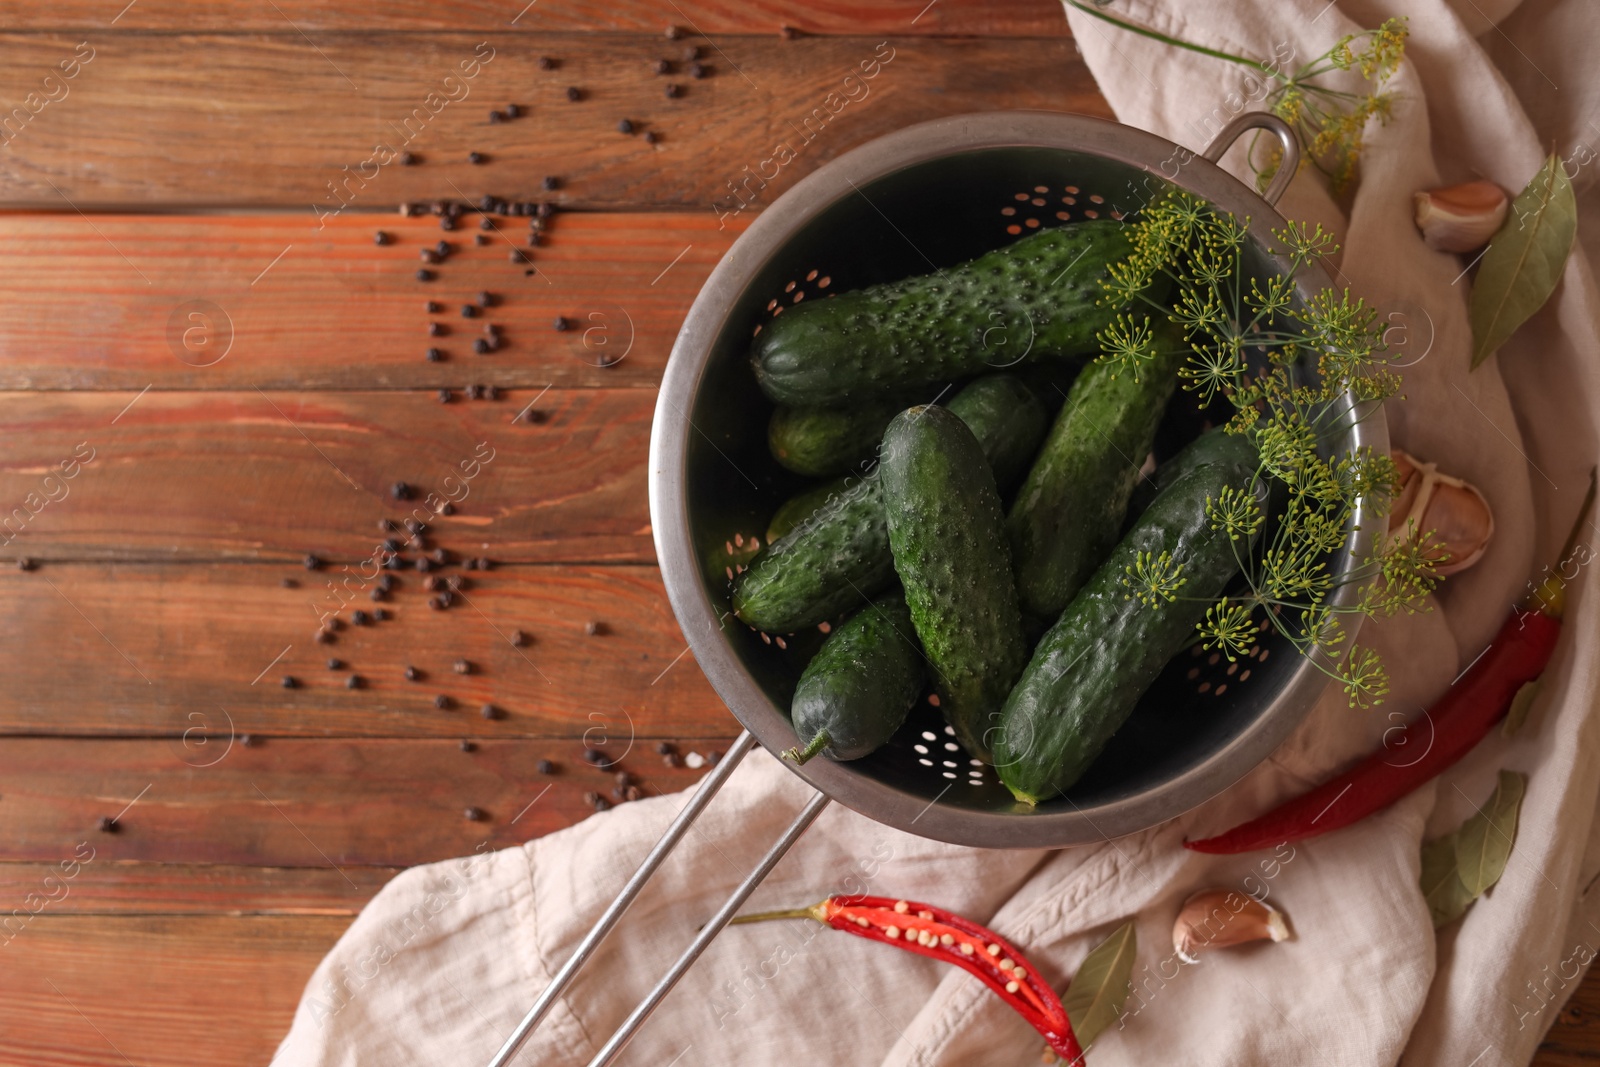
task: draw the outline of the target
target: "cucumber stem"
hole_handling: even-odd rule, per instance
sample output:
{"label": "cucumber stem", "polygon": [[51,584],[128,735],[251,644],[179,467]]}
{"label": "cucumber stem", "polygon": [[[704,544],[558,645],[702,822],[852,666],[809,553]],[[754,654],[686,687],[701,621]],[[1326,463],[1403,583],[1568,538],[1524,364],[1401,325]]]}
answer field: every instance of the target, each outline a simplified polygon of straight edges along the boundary
{"label": "cucumber stem", "polygon": [[815,756],[830,743],[831,739],[827,731],[823,730],[818,732],[803,750],[797,746],[792,747],[783,753],[783,758],[791,760],[798,765],[802,765]]}

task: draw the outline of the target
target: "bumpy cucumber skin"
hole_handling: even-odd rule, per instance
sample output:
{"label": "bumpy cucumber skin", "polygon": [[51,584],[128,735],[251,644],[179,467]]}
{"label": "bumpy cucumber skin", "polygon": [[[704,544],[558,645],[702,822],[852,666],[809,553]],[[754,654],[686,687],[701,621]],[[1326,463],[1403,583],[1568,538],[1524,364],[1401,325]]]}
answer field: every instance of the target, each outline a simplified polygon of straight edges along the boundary
{"label": "bumpy cucumber skin", "polygon": [[777,541],[799,526],[836,495],[846,490],[857,480],[847,476],[834,479],[814,486],[799,493],[785,501],[770,518],[766,532],[766,540],[769,544]]}
{"label": "bumpy cucumber skin", "polygon": [[[731,600],[736,615],[745,623],[770,633],[789,633],[834,618],[887,588],[895,577],[877,468],[869,474],[853,481],[761,553],[735,581]],[[966,422],[985,449],[991,466],[1015,476],[1025,468],[1043,435],[1046,419],[1038,398],[1008,375],[992,375],[972,381],[949,401],[948,408]]]}
{"label": "bumpy cucumber skin", "polygon": [[895,418],[885,433],[880,469],[893,559],[943,712],[959,740],[976,758],[989,759],[989,735],[1008,692],[1028,659],[1010,562],[998,489],[979,443],[964,423],[947,410],[934,406],[910,409]]}
{"label": "bumpy cucumber skin", "polygon": [[[1247,547],[1210,528],[1205,505],[1228,485],[1245,488],[1257,466],[1254,451],[1247,447],[1190,470],[1163,490],[1092,576],[1039,644],[1004,706],[995,747],[995,765],[1002,781],[1020,801],[1033,804],[1067,790],[1077,781],[1132,712],[1139,699],[1171,657],[1190,641],[1211,600],[1225,589]],[[1183,569],[1184,584],[1177,600],[1146,605],[1130,599],[1121,579],[1141,551],[1158,557],[1165,550]]]}
{"label": "bumpy cucumber skin", "polygon": [[1138,381],[1126,368],[1115,373],[1111,364],[1094,362],[1080,374],[1012,504],[1006,525],[1015,564],[1018,593],[1025,612],[1051,619],[1062,611],[1120,535],[1139,473],[1176,385],[1176,370],[1182,360],[1176,345],[1141,368]]}
{"label": "bumpy cucumber skin", "polygon": [[1126,526],[1130,527],[1161,491],[1198,466],[1231,458],[1242,462],[1255,460],[1254,448],[1244,436],[1227,433],[1223,427],[1214,427],[1200,435],[1165,462],[1159,465],[1152,476],[1140,480],[1134,491],[1128,510],[1129,514]]}
{"label": "bumpy cucumber skin", "polygon": [[806,476],[821,477],[848,473],[873,455],[889,420],[906,406],[905,402],[885,401],[853,407],[793,407],[782,405],[775,409],[769,423],[768,442],[773,457],[787,469]]}
{"label": "bumpy cucumber skin", "polygon": [[897,590],[883,596],[833,630],[802,674],[792,700],[791,717],[802,747],[825,731],[829,740],[822,753],[836,760],[856,760],[871,753],[888,741],[903,722],[925,684],[924,663],[903,595]]}
{"label": "bumpy cucumber skin", "polygon": [[795,306],[765,325],[751,352],[760,387],[777,403],[818,405],[850,403],[924,384],[952,380],[1031,361],[1090,352],[1096,349],[1095,333],[1114,318],[1117,308],[1097,305],[1106,266],[1131,252],[1122,223],[1110,219],[1080,222],[1030,235],[994,252],[937,273],[874,286]]}

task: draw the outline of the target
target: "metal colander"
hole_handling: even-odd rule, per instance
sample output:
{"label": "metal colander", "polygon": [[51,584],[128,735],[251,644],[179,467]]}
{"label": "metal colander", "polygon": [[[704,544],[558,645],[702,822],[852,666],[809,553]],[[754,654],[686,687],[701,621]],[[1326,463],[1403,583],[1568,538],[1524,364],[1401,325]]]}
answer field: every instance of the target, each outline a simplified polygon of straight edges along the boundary
{"label": "metal colander", "polygon": [[[759,391],[749,364],[749,344],[764,322],[799,302],[955,265],[1034,230],[1087,217],[1125,217],[1169,187],[1178,187],[1249,223],[1246,271],[1264,278],[1280,272],[1270,230],[1284,224],[1272,206],[1298,168],[1299,148],[1289,128],[1270,114],[1240,115],[1198,156],[1152,134],[1101,120],[1055,113],[994,113],[934,121],[881,138],[820,168],[764,210],[713,271],[684,323],[661,385],[651,440],[651,514],[660,565],[673,609],[701,668],[745,730],[502,1048],[492,1067],[508,1062],[733,769],[757,742],[775,754],[797,743],[787,715],[790,694],[821,634],[761,635],[732,617],[727,600],[728,578],[759,546],[774,508],[806,483],[773,462],[765,438],[772,405]],[[1237,664],[1194,648],[1173,659],[1093,767],[1068,795],[1027,809],[957,745],[935,707],[921,701],[892,742],[865,759],[839,764],[820,757],[791,770],[818,790],[794,822],[590,1065],[607,1065],[790,846],[832,799],[906,833],[977,847],[1063,847],[1134,833],[1181,815],[1241,778],[1285,739],[1321,693],[1325,677],[1264,628],[1260,646]],[[1274,183],[1260,196],[1214,163],[1247,130],[1262,130],[1279,141],[1285,155]],[[1324,448],[1388,450],[1383,416],[1352,404],[1352,419]],[[1370,513],[1361,505],[1332,568],[1341,569],[1368,550]],[[1329,284],[1313,267],[1296,276],[1302,301]],[[1017,362],[1013,348],[995,351],[997,368]]]}

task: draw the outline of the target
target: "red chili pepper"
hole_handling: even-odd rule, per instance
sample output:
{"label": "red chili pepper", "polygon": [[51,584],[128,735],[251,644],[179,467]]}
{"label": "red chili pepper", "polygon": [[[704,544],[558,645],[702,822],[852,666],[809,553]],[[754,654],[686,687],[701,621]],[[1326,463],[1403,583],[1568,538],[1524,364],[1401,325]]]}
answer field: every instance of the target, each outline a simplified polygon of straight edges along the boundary
{"label": "red chili pepper", "polygon": [[[1332,780],[1216,837],[1185,842],[1186,848],[1210,854],[1232,854],[1272,847],[1341,829],[1390,805],[1464,757],[1506,713],[1520,687],[1543,674],[1560,635],[1567,577],[1553,573],[1506,621],[1489,646],[1426,714],[1403,728],[1398,744],[1380,749]],[[1579,529],[1596,495],[1593,472],[1589,491],[1560,559],[1570,559]],[[1396,753],[1423,750],[1423,756],[1409,762],[1396,761]]]}
{"label": "red chili pepper", "polygon": [[742,916],[733,920],[734,924],[784,918],[808,918],[843,931],[956,965],[982,980],[1045,1038],[1052,1050],[1071,1064],[1081,1063],[1082,1053],[1058,995],[1014,946],[987,928],[928,904],[882,897],[856,895],[830,897],[811,907]]}

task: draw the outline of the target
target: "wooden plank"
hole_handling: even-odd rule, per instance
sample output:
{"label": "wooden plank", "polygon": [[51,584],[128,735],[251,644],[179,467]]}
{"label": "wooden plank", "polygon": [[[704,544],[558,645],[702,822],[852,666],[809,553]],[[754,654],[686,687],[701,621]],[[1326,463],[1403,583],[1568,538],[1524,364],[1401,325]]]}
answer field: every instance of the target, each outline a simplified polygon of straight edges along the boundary
{"label": "wooden plank", "polygon": [[[647,499],[647,453],[655,395],[642,389],[509,390],[496,401],[457,399],[444,405],[430,392],[296,393],[0,393],[0,558],[127,560],[273,560],[299,567],[306,554],[351,564],[371,558],[383,539],[378,520],[416,517],[429,523],[428,546],[505,562],[651,562],[654,558]],[[412,486],[413,500],[395,500],[396,483]],[[449,516],[434,512],[445,501],[453,501]],[[526,408],[541,422],[516,418]]]}
{"label": "wooden plank", "polygon": [[[1600,971],[1590,969],[1557,1016],[1529,1067],[1588,1067],[1600,1061]],[[1543,1025],[1550,1021],[1542,1014],[1528,1021],[1528,1025]]]}
{"label": "wooden plank", "polygon": [[787,26],[808,34],[945,34],[1007,36],[1066,35],[1069,29],[1056,0],[1012,0],[1002,5],[986,0],[886,0],[876,3],[846,3],[835,0],[684,0],[673,9],[643,0],[529,5],[519,13],[515,4],[460,0],[447,6],[425,0],[374,4],[345,0],[285,0],[265,7],[245,0],[138,0],[119,13],[118,4],[65,0],[47,6],[14,1],[0,4],[0,23],[14,30],[105,32],[109,26],[119,30],[231,31],[319,33],[336,30],[428,30],[543,33],[567,31],[610,31],[661,34],[672,24],[684,31],[686,43],[698,39],[698,34],[769,34]]}
{"label": "wooden plank", "polygon": [[[629,770],[646,796],[678,791],[694,783],[706,771],[665,765],[651,738],[628,735],[626,723],[613,721],[615,731],[599,749],[611,763],[594,767],[582,761],[583,741],[506,741],[480,737],[467,752],[454,740],[389,740],[271,739],[219,749],[218,755],[178,741],[12,738],[0,747],[0,779],[6,782],[0,813],[7,832],[0,844],[0,860],[95,864],[112,861],[332,868],[407,866],[470,853],[481,846],[505,847],[569,826],[595,813],[584,794],[612,795],[617,771]],[[725,737],[680,742],[679,751],[720,752],[731,742]],[[98,831],[101,817],[116,819],[115,833]],[[542,758],[557,764],[549,777],[536,770]]]}
{"label": "wooden plank", "polygon": [[[0,702],[0,733],[179,736],[186,731],[284,736],[531,737],[579,738],[602,723],[623,734],[716,738],[730,731],[731,721],[698,668],[673,618],[657,570],[646,567],[509,567],[472,575],[468,590],[446,611],[429,610],[417,577],[408,573],[385,605],[387,620],[340,629],[331,645],[313,642],[318,610],[340,602],[304,581],[295,589],[279,585],[286,568],[265,566],[46,565],[31,573],[0,570],[0,594],[11,608],[0,617],[0,677],[6,678],[7,698]],[[202,763],[216,749],[187,753],[174,741],[174,757]],[[523,648],[509,642],[519,628],[528,638]],[[499,716],[490,722],[479,715],[485,703]],[[403,677],[407,665],[422,672],[416,682]],[[454,672],[458,659],[471,664],[469,675]],[[433,703],[441,693],[452,700],[443,711]]]}
{"label": "wooden plank", "polygon": [[203,1064],[267,1064],[289,1026],[295,1006],[314,968],[351,921],[345,917],[84,917],[40,915],[7,948],[7,963],[0,975],[0,1062],[38,1067],[176,1067]]}
{"label": "wooden plank", "polygon": [[[459,388],[474,382],[504,387],[585,386],[652,386],[658,381],[684,315],[706,277],[750,216],[730,220],[724,229],[708,211],[690,214],[574,213],[556,216],[532,266],[507,261],[514,241],[526,247],[527,219],[512,219],[482,248],[474,243],[475,217],[450,234],[439,231],[437,219],[350,212],[330,220],[322,231],[300,214],[187,217],[0,214],[0,389],[196,389]],[[456,248],[430,283],[418,282],[419,252],[445,238]],[[500,327],[501,347],[490,355],[474,354],[473,343],[490,323]],[[459,311],[487,290],[496,306],[469,320]],[[384,247],[373,244],[379,229],[391,237]],[[448,332],[436,338],[427,332],[434,321]],[[553,328],[558,316],[570,321],[564,333]],[[447,361],[426,360],[436,346]]]}
{"label": "wooden plank", "polygon": [[[802,175],[853,146],[920,120],[1005,107],[1080,111],[1110,117],[1071,39],[833,38],[722,37],[706,42],[704,79],[654,73],[665,43],[659,35],[547,35],[536,50],[518,36],[442,32],[404,37],[354,32],[322,33],[313,40],[289,30],[273,35],[126,33],[97,39],[76,59],[79,37],[60,35],[0,34],[0,115],[12,115],[6,159],[0,159],[0,200],[59,208],[122,204],[229,205],[276,204],[294,208],[310,227],[322,211],[374,208],[442,196],[539,199],[544,176],[560,178],[559,203],[589,207],[667,207],[716,214],[715,204],[764,165],[777,175],[759,196],[763,205]],[[491,124],[487,114],[511,101],[527,111],[516,121]],[[386,162],[403,149],[420,155],[420,167]],[[556,70],[538,70],[540,53],[561,57]],[[75,64],[76,77],[61,82],[60,63]],[[488,157],[484,166],[467,161],[474,150]],[[676,99],[664,94],[668,83],[683,86]],[[576,104],[565,97],[571,87],[585,94]],[[782,164],[781,143],[796,157]],[[625,117],[637,132],[618,132]]]}
{"label": "wooden plank", "polygon": [[[100,837],[85,834],[79,839],[86,847],[79,853],[76,841],[60,860],[0,863],[0,899],[12,908],[27,905],[29,893],[40,915],[128,915],[133,914],[354,916],[400,868],[349,866],[340,871],[329,868],[282,868],[211,864],[167,864],[106,860],[99,856]],[[14,933],[18,929],[17,916],[12,916]],[[86,864],[75,857],[92,857]]]}

